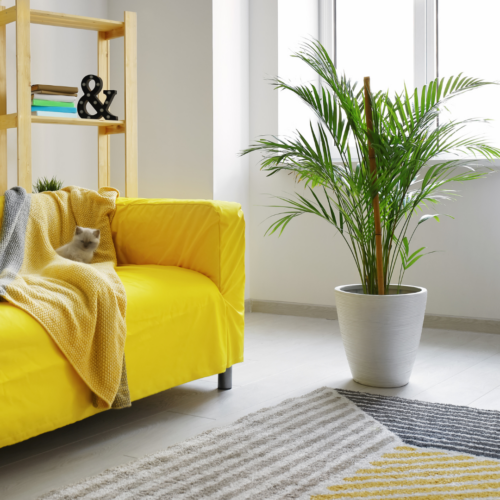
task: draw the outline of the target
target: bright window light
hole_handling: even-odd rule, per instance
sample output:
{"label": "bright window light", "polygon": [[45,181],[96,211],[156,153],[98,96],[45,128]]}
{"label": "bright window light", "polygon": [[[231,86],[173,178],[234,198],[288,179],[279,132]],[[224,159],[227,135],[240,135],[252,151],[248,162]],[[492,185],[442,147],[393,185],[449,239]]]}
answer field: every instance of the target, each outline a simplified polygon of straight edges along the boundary
{"label": "bright window light", "polygon": [[384,90],[401,91],[406,83],[410,92],[413,88],[413,0],[336,0],[336,23],[337,61],[339,72],[344,72],[351,80],[356,81],[362,86],[364,76],[370,76],[372,91]]}
{"label": "bright window light", "polygon": [[[440,77],[456,75],[462,71],[465,75],[492,81],[500,81],[500,61],[498,57],[498,20],[500,16],[500,2],[489,0],[438,0],[438,72]],[[494,120],[489,125],[470,125],[468,133],[485,135],[493,144],[497,144],[500,136],[500,88],[494,86],[476,90],[459,98],[449,107],[451,115],[443,114],[443,118],[463,119],[473,117],[489,118]]]}

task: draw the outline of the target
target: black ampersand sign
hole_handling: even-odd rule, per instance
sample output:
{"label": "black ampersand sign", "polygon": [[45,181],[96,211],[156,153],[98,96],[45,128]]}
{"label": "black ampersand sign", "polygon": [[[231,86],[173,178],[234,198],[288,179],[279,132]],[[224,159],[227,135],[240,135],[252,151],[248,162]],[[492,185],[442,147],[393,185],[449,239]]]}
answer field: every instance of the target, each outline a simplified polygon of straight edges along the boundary
{"label": "black ampersand sign", "polygon": [[[88,119],[98,119],[103,118],[106,120],[118,120],[118,117],[110,112],[109,108],[117,92],[114,90],[105,90],[102,92],[106,95],[106,99],[104,103],[102,103],[98,96],[103,87],[103,82],[101,78],[95,75],[88,75],[82,79],[81,86],[84,94],[80,99],[78,103],[78,113],[81,118]],[[90,104],[96,112],[96,113],[92,115],[87,112],[87,104]],[[93,80],[95,84],[91,90],[89,84]]]}

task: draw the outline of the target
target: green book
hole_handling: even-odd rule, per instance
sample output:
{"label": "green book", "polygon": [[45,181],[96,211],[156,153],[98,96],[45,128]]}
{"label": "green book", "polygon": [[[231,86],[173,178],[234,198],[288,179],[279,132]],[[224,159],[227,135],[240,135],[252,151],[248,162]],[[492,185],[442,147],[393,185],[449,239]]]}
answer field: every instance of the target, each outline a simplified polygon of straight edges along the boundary
{"label": "green book", "polygon": [[40,106],[61,107],[75,107],[75,103],[67,102],[62,102],[47,100],[43,100],[33,99],[32,101],[32,105],[35,106]]}

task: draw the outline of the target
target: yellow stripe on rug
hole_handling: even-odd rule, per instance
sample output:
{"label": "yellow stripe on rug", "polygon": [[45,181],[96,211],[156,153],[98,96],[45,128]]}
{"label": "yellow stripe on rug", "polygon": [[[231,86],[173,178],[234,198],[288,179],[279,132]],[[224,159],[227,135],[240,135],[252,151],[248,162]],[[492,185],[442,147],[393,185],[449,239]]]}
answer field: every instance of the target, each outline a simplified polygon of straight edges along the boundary
{"label": "yellow stripe on rug", "polygon": [[[393,460],[377,461],[372,462],[372,465],[379,466],[377,465],[396,464],[404,464],[402,465],[411,464],[417,464],[423,460],[417,458],[412,459],[403,459],[399,460],[397,459]],[[440,462],[466,460],[471,460],[472,457],[469,455],[456,455],[458,456],[446,457],[441,456],[437,457],[430,457],[426,459],[426,462],[433,462],[431,461]]]}
{"label": "yellow stripe on rug", "polygon": [[469,462],[464,462],[454,463],[454,461],[442,463],[424,464],[418,463],[411,465],[407,465],[400,467],[396,467],[373,469],[361,469],[356,473],[361,474],[370,474],[388,472],[396,472],[413,471],[416,469],[428,470],[438,468],[442,469],[449,468],[466,468],[484,465],[500,465],[498,461],[490,460],[473,460]]}
{"label": "yellow stripe on rug", "polygon": [[[344,480],[353,482],[370,480],[384,478],[397,479],[420,476],[424,476],[428,477],[433,476],[445,476],[454,475],[457,473],[453,468],[448,470],[435,470],[416,472],[401,474],[387,474],[365,475],[355,476],[351,478],[345,478]],[[494,467],[486,467],[474,468],[466,471],[467,473],[496,472],[500,473],[500,466]]]}
{"label": "yellow stripe on rug", "polygon": [[[389,497],[393,500],[404,499],[427,499],[438,500],[470,498],[500,498],[500,461],[464,455],[455,455],[451,452],[431,451],[408,447],[396,447],[393,453],[384,453],[381,459],[369,463],[375,467],[359,469],[354,475],[343,478],[342,483],[327,487],[333,493],[312,496],[310,500],[329,500],[355,498],[385,498]],[[410,459],[414,460],[413,464],[394,468],[394,458]],[[435,461],[439,457],[440,462]]]}

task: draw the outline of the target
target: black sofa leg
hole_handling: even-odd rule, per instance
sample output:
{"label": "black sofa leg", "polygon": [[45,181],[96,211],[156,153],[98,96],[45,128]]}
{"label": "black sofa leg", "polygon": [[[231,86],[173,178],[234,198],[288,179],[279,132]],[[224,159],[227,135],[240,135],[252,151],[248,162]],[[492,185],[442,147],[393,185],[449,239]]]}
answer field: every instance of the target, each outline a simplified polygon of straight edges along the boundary
{"label": "black sofa leg", "polygon": [[232,367],[228,367],[225,372],[218,375],[218,389],[221,390],[228,390],[232,389]]}

